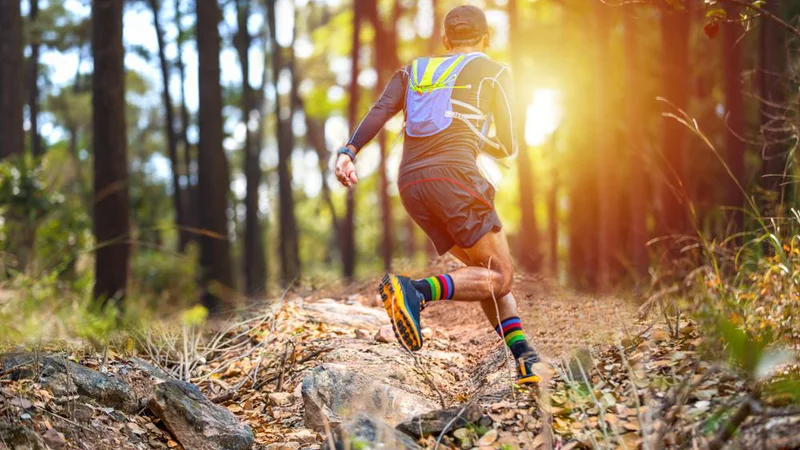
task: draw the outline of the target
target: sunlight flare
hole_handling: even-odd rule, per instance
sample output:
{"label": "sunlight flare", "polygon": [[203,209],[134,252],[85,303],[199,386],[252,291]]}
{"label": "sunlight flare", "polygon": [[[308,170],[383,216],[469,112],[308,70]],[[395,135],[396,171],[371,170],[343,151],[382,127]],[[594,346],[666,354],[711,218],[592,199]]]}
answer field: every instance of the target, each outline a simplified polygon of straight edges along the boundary
{"label": "sunlight flare", "polygon": [[555,132],[559,125],[563,117],[563,112],[561,92],[555,89],[547,88],[541,88],[533,90],[532,100],[527,109],[527,114],[525,126],[525,142],[530,146],[537,146],[543,144],[551,134]]}

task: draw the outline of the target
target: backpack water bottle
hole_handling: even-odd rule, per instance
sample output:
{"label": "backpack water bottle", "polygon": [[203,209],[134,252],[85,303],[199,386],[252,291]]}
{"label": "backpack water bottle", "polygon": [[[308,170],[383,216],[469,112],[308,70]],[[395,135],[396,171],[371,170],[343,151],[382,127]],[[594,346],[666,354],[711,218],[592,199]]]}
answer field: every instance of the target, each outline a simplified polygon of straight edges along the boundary
{"label": "backpack water bottle", "polygon": [[[475,121],[485,125],[488,121],[488,116],[472,105],[452,99],[452,89],[471,88],[470,85],[456,86],[456,80],[462,69],[472,60],[479,57],[486,57],[481,53],[469,53],[443,57],[421,58],[415,59],[411,66],[406,97],[406,133],[413,137],[427,137],[438,133],[449,127],[454,119],[462,120],[486,142],[485,135],[471,121]],[[453,111],[453,104],[466,109],[469,113],[458,113]]]}

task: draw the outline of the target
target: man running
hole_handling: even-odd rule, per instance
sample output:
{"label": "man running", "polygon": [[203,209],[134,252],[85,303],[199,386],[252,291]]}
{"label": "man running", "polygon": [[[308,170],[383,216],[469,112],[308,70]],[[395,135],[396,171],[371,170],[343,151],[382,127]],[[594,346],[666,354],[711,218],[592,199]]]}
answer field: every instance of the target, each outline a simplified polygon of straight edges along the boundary
{"label": "man running", "polygon": [[[504,66],[491,60],[484,54],[489,40],[487,20],[482,10],[473,6],[459,6],[449,12],[444,21],[443,43],[448,52],[447,56],[415,59],[412,64],[395,73],[380,98],[359,125],[347,145],[338,151],[335,174],[341,183],[349,188],[358,182],[354,162],[357,154],[397,112],[403,111],[405,119],[404,148],[398,179],[398,184],[403,205],[413,219],[431,239],[439,254],[451,253],[467,266],[452,272],[418,280],[391,274],[384,276],[379,289],[398,340],[407,350],[418,351],[423,345],[419,312],[430,302],[446,300],[480,302],[486,317],[510,349],[518,363],[517,384],[526,384],[540,381],[531,368],[539,359],[525,337],[512,293],[513,263],[501,222],[493,207],[495,189],[482,175],[477,165],[478,152],[482,151],[496,158],[512,157],[517,149],[511,114],[510,73]],[[494,139],[487,136],[489,122],[494,121],[496,131]]]}

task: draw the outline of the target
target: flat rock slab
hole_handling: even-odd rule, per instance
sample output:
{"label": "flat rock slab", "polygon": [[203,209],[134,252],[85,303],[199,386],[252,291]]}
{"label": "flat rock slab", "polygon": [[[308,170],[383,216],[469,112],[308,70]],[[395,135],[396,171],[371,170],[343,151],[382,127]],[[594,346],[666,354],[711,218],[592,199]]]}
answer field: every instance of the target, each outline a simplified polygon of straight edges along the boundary
{"label": "flat rock slab", "polygon": [[416,439],[430,435],[437,436],[444,431],[450,432],[470,425],[474,425],[479,423],[483,415],[480,406],[476,403],[471,403],[466,406],[457,406],[445,409],[432,411],[421,415],[402,423],[397,426],[398,430]]}
{"label": "flat rock slab", "polygon": [[231,412],[210,402],[194,385],[181,381],[167,381],[156,386],[154,395],[149,402],[149,407],[154,414],[161,419],[178,442],[186,449],[199,450],[241,450],[250,449],[254,443],[254,436],[250,427],[239,422]]}
{"label": "flat rock slab", "polygon": [[113,408],[130,413],[138,412],[139,406],[136,395],[131,386],[119,379],[62,358],[48,355],[36,355],[32,353],[16,353],[1,356],[3,371],[9,373],[13,379],[38,377],[44,387],[52,392],[55,397],[71,395],[76,393],[94,400],[104,406]]}
{"label": "flat rock slab", "polygon": [[334,445],[332,449],[326,440],[324,450],[375,449],[414,450],[421,450],[420,446],[408,436],[399,432],[387,424],[373,417],[360,413],[353,418],[339,425],[333,433]]}
{"label": "flat rock slab", "polygon": [[393,425],[436,408],[436,403],[423,397],[390,385],[377,378],[366,375],[342,365],[325,363],[312,370],[303,380],[301,390],[304,403],[306,427],[318,430],[323,429],[326,421],[332,426],[341,423],[347,417],[359,411],[366,411],[372,416]]}
{"label": "flat rock slab", "polygon": [[320,319],[326,323],[355,328],[377,328],[383,325],[390,324],[389,318],[385,312],[381,310],[366,307],[359,305],[349,305],[338,302],[332,299],[323,299],[313,303],[304,303],[303,308],[319,316]]}
{"label": "flat rock slab", "polygon": [[39,436],[31,429],[19,424],[10,424],[0,422],[0,450],[47,450],[47,447]]}

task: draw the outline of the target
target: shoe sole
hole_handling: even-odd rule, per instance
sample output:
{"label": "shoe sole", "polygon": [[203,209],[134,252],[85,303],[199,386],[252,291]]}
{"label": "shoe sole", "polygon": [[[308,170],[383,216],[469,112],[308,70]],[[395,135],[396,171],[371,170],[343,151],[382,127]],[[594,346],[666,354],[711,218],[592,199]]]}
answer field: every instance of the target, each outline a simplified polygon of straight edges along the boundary
{"label": "shoe sole", "polygon": [[521,377],[516,379],[516,384],[521,386],[526,385],[535,385],[540,383],[541,381],[540,377],[539,377],[535,375],[527,375],[529,376]]}
{"label": "shoe sole", "polygon": [[407,304],[405,300],[403,290],[400,284],[399,280],[396,276],[387,274],[382,280],[379,289],[379,293],[383,301],[385,309],[390,319],[394,333],[401,345],[410,351],[418,351],[422,346],[422,342],[421,335],[410,312]]}

